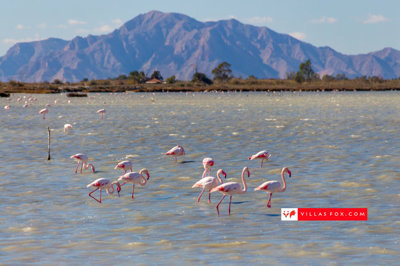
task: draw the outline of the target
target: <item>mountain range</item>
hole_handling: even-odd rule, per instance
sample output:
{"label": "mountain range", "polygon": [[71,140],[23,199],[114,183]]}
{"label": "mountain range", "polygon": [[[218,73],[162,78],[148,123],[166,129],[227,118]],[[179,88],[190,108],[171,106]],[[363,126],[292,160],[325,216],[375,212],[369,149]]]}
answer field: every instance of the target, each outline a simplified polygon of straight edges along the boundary
{"label": "mountain range", "polygon": [[177,79],[190,80],[195,70],[212,77],[211,71],[222,62],[229,62],[234,76],[246,78],[251,75],[261,78],[285,78],[288,72],[297,71],[301,62],[310,59],[315,73],[332,75],[344,74],[348,77],[367,76],[379,76],[387,79],[400,77],[400,51],[390,48],[366,54],[348,55],[340,53],[329,47],[317,47],[284,34],[278,33],[266,27],[258,27],[242,23],[234,19],[209,22],[201,22],[183,14],[153,11],[137,16],[109,34],[96,36],[76,37],[70,41],[54,38],[32,42],[18,43],[11,47],[4,56],[0,57],[0,81],[15,80],[29,82],[52,81],[56,79],[64,81],[76,82],[85,78],[92,79],[112,78],[136,70],[143,71],[149,75],[155,70],[159,70],[164,78],[175,75]]}

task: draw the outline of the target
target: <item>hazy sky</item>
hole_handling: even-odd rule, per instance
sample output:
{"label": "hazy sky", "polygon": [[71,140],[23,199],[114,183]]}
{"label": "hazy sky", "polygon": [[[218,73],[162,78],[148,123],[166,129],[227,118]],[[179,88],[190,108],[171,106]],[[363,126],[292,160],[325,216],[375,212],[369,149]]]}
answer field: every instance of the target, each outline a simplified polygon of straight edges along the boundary
{"label": "hazy sky", "polygon": [[199,0],[195,1],[187,0],[84,0],[0,0],[0,56],[4,55],[11,46],[17,42],[22,42],[45,39],[53,37],[69,40],[76,36],[99,35],[109,33],[137,15],[154,10],[169,12],[182,13],[200,21],[207,21],[234,18],[244,23],[259,26],[266,26],[275,31],[291,35],[316,46],[328,46],[344,54],[353,54],[366,53],[390,47],[400,50],[400,1],[396,0],[279,0]]}

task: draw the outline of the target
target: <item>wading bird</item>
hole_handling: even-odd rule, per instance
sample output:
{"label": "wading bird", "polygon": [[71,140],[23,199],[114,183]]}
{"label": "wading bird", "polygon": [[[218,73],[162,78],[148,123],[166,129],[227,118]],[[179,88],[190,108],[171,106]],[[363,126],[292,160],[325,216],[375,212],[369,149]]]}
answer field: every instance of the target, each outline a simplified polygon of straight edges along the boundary
{"label": "wading bird", "polygon": [[124,175],[127,171],[128,168],[131,172],[133,171],[132,168],[132,162],[128,161],[124,161],[120,162],[116,165],[114,169],[116,169],[120,168],[124,170]]}
{"label": "wading bird", "polygon": [[176,163],[177,161],[177,156],[181,156],[185,155],[185,152],[182,146],[178,145],[172,148],[166,153],[164,154],[167,155],[174,156],[175,160]]}
{"label": "wading bird", "polygon": [[209,176],[203,178],[196,182],[192,187],[193,188],[199,187],[203,189],[202,190],[197,200],[197,202],[199,202],[205,190],[208,190],[209,194],[209,203],[211,203],[210,196],[210,190],[214,188],[223,183],[223,182],[220,176],[222,174],[223,174],[225,179],[227,175],[223,170],[224,169],[219,169],[217,172],[217,177]]}
{"label": "wading bird", "polygon": [[46,108],[42,109],[39,111],[39,114],[43,114],[43,119],[45,119],[45,115],[48,113],[48,109]]}
{"label": "wading bird", "polygon": [[249,167],[244,167],[242,171],[241,177],[243,185],[243,190],[238,182],[230,182],[222,184],[214,188],[209,192],[212,193],[216,191],[222,192],[223,196],[220,201],[216,206],[217,212],[219,216],[219,206],[224,198],[228,195],[230,196],[229,209],[229,214],[230,216],[232,195],[237,194],[245,194],[247,190],[247,187],[246,182],[244,177],[244,173],[247,172],[248,177],[250,177],[250,172],[248,168]]}
{"label": "wading bird", "polygon": [[101,113],[101,119],[103,119],[103,117],[106,112],[106,110],[105,109],[101,109],[97,111],[97,113]]}
{"label": "wading bird", "polygon": [[[129,183],[133,184],[132,193],[132,200],[134,197],[134,192],[135,184],[139,184],[141,186],[145,186],[150,176],[148,170],[145,168],[142,169],[138,172],[140,173],[134,172],[130,172],[123,175],[118,178],[118,182],[124,182],[120,185],[123,186],[128,183]],[[147,178],[146,180],[146,177],[142,174],[146,174]]]}
{"label": "wading bird", "polygon": [[88,169],[90,165],[93,173],[95,172],[95,169],[93,165],[94,164],[88,163],[88,156],[84,154],[80,153],[79,153],[71,156],[69,157],[75,160],[76,162],[77,160],[77,165],[75,171],[76,174],[80,163],[81,163],[81,165],[80,173],[82,173],[82,168],[84,169]]}
{"label": "wading bird", "polygon": [[279,192],[284,192],[286,189],[286,183],[284,175],[286,173],[288,173],[289,177],[291,177],[291,171],[286,167],[284,167],[281,172],[281,175],[283,184],[282,184],[278,181],[274,180],[272,181],[268,181],[261,184],[261,185],[254,189],[255,191],[260,190],[267,191],[265,192],[270,193],[269,199],[267,205],[268,208],[271,208],[271,201],[272,193]]}
{"label": "wading bird", "polygon": [[72,125],[70,124],[65,124],[64,127],[64,132],[69,133],[72,128]]}
{"label": "wading bird", "polygon": [[264,150],[262,151],[261,151],[256,154],[255,154],[248,158],[249,160],[260,159],[261,159],[261,166],[260,166],[262,169],[264,159],[265,161],[270,160],[268,159],[272,156],[266,151]]}
{"label": "wading bird", "polygon": [[[94,187],[95,189],[89,193],[89,196],[96,200],[97,202],[101,203],[101,193],[103,189],[107,189],[106,190],[108,194],[113,194],[114,192],[114,183],[117,187],[118,196],[120,195],[121,187],[118,181],[114,181],[112,182],[108,179],[104,178],[100,178],[87,185],[88,189],[90,187]],[[92,196],[91,194],[98,190],[100,190],[100,198],[99,200]]]}
{"label": "wading bird", "polygon": [[202,162],[203,163],[204,171],[202,177],[203,179],[206,175],[208,170],[208,175],[210,175],[211,169],[211,168],[214,164],[214,162],[212,158],[206,157],[208,158],[204,158]]}

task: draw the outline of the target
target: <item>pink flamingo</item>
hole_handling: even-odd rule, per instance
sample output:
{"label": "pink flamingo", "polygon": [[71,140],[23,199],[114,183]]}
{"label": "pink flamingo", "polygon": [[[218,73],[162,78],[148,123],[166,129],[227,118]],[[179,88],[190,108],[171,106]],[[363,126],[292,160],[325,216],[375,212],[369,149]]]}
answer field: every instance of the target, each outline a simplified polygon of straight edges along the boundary
{"label": "pink flamingo", "polygon": [[198,203],[203,194],[206,189],[209,191],[209,203],[211,203],[210,196],[210,190],[216,187],[220,184],[223,184],[223,182],[220,176],[222,174],[223,174],[225,179],[227,175],[223,170],[224,169],[219,169],[217,172],[217,177],[208,176],[201,179],[195,183],[192,187],[193,188],[198,187],[202,188],[202,190],[197,200]]}
{"label": "pink flamingo", "polygon": [[48,109],[46,108],[42,109],[39,111],[39,114],[43,114],[43,119],[45,119],[45,115],[48,113]]}
{"label": "pink flamingo", "polygon": [[[135,184],[138,184],[142,186],[145,186],[150,176],[148,170],[145,168],[142,169],[138,172],[140,173],[134,172],[130,172],[123,175],[118,178],[119,183],[120,182],[124,182],[120,185],[123,186],[128,183],[132,183],[133,184],[132,195],[132,200],[134,197],[134,192]],[[147,178],[146,180],[146,177],[142,174],[146,174]]]}
{"label": "pink flamingo", "polygon": [[214,164],[214,162],[212,158],[206,157],[208,158],[204,158],[202,162],[203,163],[204,171],[202,177],[203,179],[206,175],[208,170],[208,174],[210,175],[211,168]]}
{"label": "pink flamingo", "polygon": [[106,114],[106,110],[105,109],[101,109],[97,111],[97,113],[101,113],[101,118],[102,120],[105,112]]}
{"label": "pink flamingo", "polygon": [[248,158],[249,160],[260,159],[261,159],[261,167],[262,169],[264,159],[265,161],[269,160],[271,156],[267,151],[263,150],[264,151],[261,151],[256,154],[255,154]]}
{"label": "pink flamingo", "polygon": [[246,193],[247,189],[247,187],[246,182],[244,177],[244,173],[247,172],[249,178],[250,176],[250,172],[248,168],[249,167],[244,167],[242,171],[241,177],[243,185],[243,189],[241,189],[241,187],[239,183],[235,182],[230,182],[222,184],[214,188],[209,192],[212,193],[216,191],[219,191],[224,194],[220,201],[216,206],[217,212],[219,216],[219,206],[224,198],[227,196],[225,195],[230,195],[229,210],[229,214],[230,216],[232,195],[237,194],[242,194]]}
{"label": "pink flamingo", "polygon": [[176,163],[177,161],[177,156],[181,156],[185,155],[185,152],[182,146],[178,145],[172,148],[166,153],[165,154],[165,155],[169,155],[174,156],[175,160]]}
{"label": "pink flamingo", "polygon": [[82,173],[82,168],[87,169],[88,169],[90,165],[91,168],[93,173],[95,172],[95,169],[93,165],[94,164],[88,163],[88,156],[84,154],[80,153],[76,154],[69,157],[77,161],[78,163],[76,167],[75,172],[76,174],[80,163],[82,163],[81,166],[80,173]]}
{"label": "pink flamingo", "polygon": [[268,181],[263,183],[253,190],[255,190],[255,191],[259,190],[263,190],[270,194],[269,199],[267,205],[268,208],[271,208],[271,201],[272,193],[277,192],[284,192],[286,189],[286,183],[284,175],[286,173],[288,173],[289,177],[291,177],[291,171],[286,167],[284,167],[281,172],[282,182],[283,180],[283,185],[278,181],[274,180],[272,181]]}
{"label": "pink flamingo", "polygon": [[[113,194],[114,192],[114,183],[117,187],[118,196],[120,196],[121,187],[118,181],[114,181],[112,182],[108,179],[104,178],[100,178],[87,185],[88,189],[90,187],[94,187],[95,189],[89,193],[89,196],[96,200],[97,202],[101,203],[101,195],[102,189],[106,189],[107,193],[109,194]],[[98,190],[100,190],[100,200],[97,199],[91,195],[93,193]]]}
{"label": "pink flamingo", "polygon": [[72,125],[70,124],[65,124],[64,127],[64,132],[69,133],[72,128]]}
{"label": "pink flamingo", "polygon": [[120,168],[124,170],[124,174],[125,174],[128,168],[131,172],[133,171],[132,168],[132,162],[128,161],[124,161],[120,162],[116,165],[114,169],[116,169]]}

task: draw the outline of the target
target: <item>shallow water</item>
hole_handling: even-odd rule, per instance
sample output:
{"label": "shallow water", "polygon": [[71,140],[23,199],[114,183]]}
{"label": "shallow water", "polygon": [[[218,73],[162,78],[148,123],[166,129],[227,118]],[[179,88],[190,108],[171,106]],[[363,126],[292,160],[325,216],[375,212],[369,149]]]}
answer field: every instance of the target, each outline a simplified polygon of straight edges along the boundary
{"label": "shallow water", "polygon": [[[68,98],[64,95],[37,95],[15,94],[8,100],[0,97],[2,129],[0,133],[0,199],[2,210],[0,217],[0,263],[11,264],[31,263],[40,264],[116,263],[121,264],[204,264],[217,263],[226,264],[271,263],[292,264],[396,264],[400,254],[400,215],[398,208],[400,201],[400,137],[400,94],[396,92],[358,92],[302,93],[153,93],[92,94],[87,98]],[[212,157],[215,162],[212,172],[222,167],[228,174],[226,181],[239,181],[242,168],[248,165],[251,173],[246,194],[233,196],[232,213],[228,216],[228,197],[220,206],[221,216],[217,216],[215,205],[222,196],[218,193],[212,194],[212,205],[208,204],[206,192],[198,205],[196,200],[200,190],[190,188],[201,177],[203,170],[201,162],[204,157]],[[87,184],[100,177],[116,179],[123,171],[113,169],[117,163],[128,158],[133,162],[135,172],[148,167],[151,177],[146,187],[135,186],[135,200],[131,199],[131,185],[124,186],[120,197],[103,193],[101,205],[89,197]],[[323,207],[368,207],[368,221],[280,222],[280,208]],[[272,195],[272,208],[266,208],[267,194],[252,189],[267,180],[280,180],[280,170],[287,165],[292,172],[286,192]],[[76,164],[68,156],[79,152],[87,154],[96,168],[96,173],[86,170],[81,174],[74,174]],[[177,144],[183,145],[187,154],[176,163],[162,154]],[[259,161],[246,160],[249,156],[263,149],[269,150],[273,157],[260,168]],[[51,128],[51,160],[47,161],[47,126]],[[52,104],[44,121],[37,112],[48,103]],[[73,130],[68,135],[62,131],[65,123],[73,124]],[[26,108],[21,107],[30,96],[38,98]],[[96,110],[106,108],[103,121]]]}

